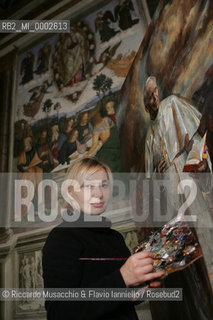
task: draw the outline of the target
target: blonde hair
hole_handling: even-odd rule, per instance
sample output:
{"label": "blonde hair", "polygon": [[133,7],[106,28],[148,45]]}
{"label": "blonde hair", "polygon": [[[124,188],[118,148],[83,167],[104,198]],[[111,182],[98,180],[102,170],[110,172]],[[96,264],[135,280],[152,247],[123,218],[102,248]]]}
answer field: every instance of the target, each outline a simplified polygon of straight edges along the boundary
{"label": "blonde hair", "polygon": [[67,170],[66,179],[70,179],[78,182],[81,188],[81,186],[83,186],[85,180],[86,180],[93,174],[101,169],[105,169],[109,182],[111,192],[112,192],[113,182],[112,172],[111,171],[109,167],[105,164],[99,161],[97,158],[93,157],[83,157],[85,158],[78,159],[73,162]]}

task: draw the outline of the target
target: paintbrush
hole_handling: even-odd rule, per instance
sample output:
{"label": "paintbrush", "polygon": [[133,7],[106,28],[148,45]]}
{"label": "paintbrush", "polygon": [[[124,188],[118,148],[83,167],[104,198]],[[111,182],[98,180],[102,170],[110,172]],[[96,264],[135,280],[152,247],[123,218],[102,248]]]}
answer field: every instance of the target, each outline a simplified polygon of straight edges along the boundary
{"label": "paintbrush", "polygon": [[[80,258],[77,260],[84,261],[119,261],[126,260],[129,258],[112,258],[110,257],[104,258],[100,257],[102,258],[86,257],[84,258]],[[166,261],[166,259],[160,257],[158,258],[153,258],[153,260],[159,260]]]}

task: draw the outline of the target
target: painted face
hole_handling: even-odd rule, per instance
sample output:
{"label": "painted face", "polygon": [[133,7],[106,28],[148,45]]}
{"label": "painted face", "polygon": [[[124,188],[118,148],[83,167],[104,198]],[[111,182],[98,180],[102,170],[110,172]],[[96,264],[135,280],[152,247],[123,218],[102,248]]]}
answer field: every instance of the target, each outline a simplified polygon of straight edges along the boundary
{"label": "painted face", "polygon": [[85,179],[83,186],[81,186],[79,191],[74,192],[70,192],[71,197],[72,197],[79,207],[82,212],[93,215],[98,215],[104,212],[106,208],[111,194],[109,180],[106,172],[104,169],[100,169],[93,174],[92,173],[86,181]]}
{"label": "painted face", "polygon": [[70,136],[68,140],[70,141],[68,142],[73,142],[77,140],[78,136],[78,131],[76,130],[72,132],[71,132]]}
{"label": "painted face", "polygon": [[156,81],[155,80],[151,80],[148,86],[148,102],[146,108],[148,112],[149,112],[152,119],[155,119],[157,115],[159,104],[159,93]]}
{"label": "painted face", "polygon": [[82,116],[81,123],[79,123],[83,126],[87,124],[88,122],[88,113],[86,113]]}
{"label": "painted face", "polygon": [[68,123],[68,126],[71,127],[72,127],[74,120],[71,118]]}
{"label": "painted face", "polygon": [[59,131],[58,125],[54,125],[54,127],[53,125],[51,129],[53,134],[54,133],[55,133]]}
{"label": "painted face", "polygon": [[43,85],[43,86],[46,91],[48,89],[48,85],[45,81]]}
{"label": "painted face", "polygon": [[47,131],[45,130],[41,132],[41,136],[39,137],[43,138],[46,138],[47,136]]}
{"label": "painted face", "polygon": [[78,131],[76,129],[73,135],[73,139],[76,140],[78,137]]}
{"label": "painted face", "polygon": [[108,115],[110,115],[115,114],[114,107],[114,101],[110,101],[106,103],[105,107]]}
{"label": "painted face", "polygon": [[26,152],[30,151],[32,148],[32,142],[30,138],[26,138],[24,141],[24,148]]}
{"label": "painted face", "polygon": [[91,50],[93,50],[95,47],[94,43],[93,45],[92,43],[89,48]]}

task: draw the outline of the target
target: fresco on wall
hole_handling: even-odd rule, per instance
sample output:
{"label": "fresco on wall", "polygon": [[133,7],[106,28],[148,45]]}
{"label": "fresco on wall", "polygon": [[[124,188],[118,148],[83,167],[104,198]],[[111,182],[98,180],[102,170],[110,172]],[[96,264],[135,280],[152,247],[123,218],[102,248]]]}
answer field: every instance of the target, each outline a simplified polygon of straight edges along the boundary
{"label": "fresco on wall", "polygon": [[212,110],[211,103],[212,99],[212,82],[213,66],[212,53],[213,49],[212,36],[212,13],[213,7],[211,1],[199,1],[195,0],[186,2],[184,6],[178,1],[174,0],[172,1],[161,1],[137,54],[121,92],[121,96],[116,113],[119,128],[125,155],[125,166],[127,170],[145,171],[145,139],[150,121],[150,114],[144,105],[144,92],[145,84],[149,76],[155,76],[159,94],[158,95],[159,102],[172,95],[185,98],[194,107],[193,110],[199,119],[202,117],[200,128],[202,137],[207,128],[207,142],[209,153],[212,157],[212,132],[211,128]]}
{"label": "fresco on wall", "polygon": [[[177,0],[171,1],[160,1],[158,8],[143,40],[120,93],[116,108],[116,116],[120,137],[125,170],[132,172],[145,172],[148,178],[152,172],[164,172],[174,174],[176,178],[171,186],[177,189],[177,184],[180,179],[180,172],[189,172],[206,173],[212,170],[212,150],[213,146],[212,131],[212,117],[213,109],[211,105],[212,97],[213,48],[212,37],[212,15],[213,7],[211,1],[194,1],[188,2],[184,5]],[[202,204],[202,212],[209,212],[211,222],[213,218],[213,200],[212,191],[206,187],[203,200],[199,199]],[[178,194],[177,199],[173,196],[176,208],[180,207]]]}
{"label": "fresco on wall", "polygon": [[[212,178],[208,173],[212,168],[212,150],[213,146],[212,131],[212,100],[213,58],[212,25],[213,3],[208,0],[199,0],[185,1],[173,0],[169,1],[161,0],[159,4],[122,88],[116,104],[116,118],[118,126],[125,169],[129,172],[137,172],[138,186],[136,192],[135,210],[138,215],[148,210],[148,218],[144,226],[153,227],[149,203],[149,199],[143,202],[143,188],[138,172],[145,172],[147,179],[155,173],[172,173],[173,177],[169,192],[172,196],[175,206],[176,213],[186,199],[173,191],[179,182],[182,172],[193,173],[205,173],[204,177]],[[198,319],[211,318],[212,289],[210,283],[212,279],[212,245],[212,237],[213,207],[212,187],[208,184],[203,185],[199,177],[196,199],[190,208],[190,212],[200,212],[204,222],[210,221],[204,228],[197,228],[197,235],[203,249],[206,265],[203,260],[198,261],[184,273],[170,278],[166,286],[178,286],[186,289],[187,293],[184,297],[184,302],[174,308],[170,318],[175,314],[178,319],[190,319],[194,317]],[[172,309],[168,306],[162,313],[163,305],[160,311],[157,307],[152,310],[153,319],[165,319],[165,313]],[[149,228],[141,228],[141,234],[151,233]],[[193,306],[194,314],[187,309],[187,305]],[[197,278],[201,279],[198,289],[195,282]],[[201,299],[206,300],[201,304]],[[160,210],[165,210],[162,206]]]}
{"label": "fresco on wall", "polygon": [[[19,70],[14,145],[14,171],[24,172],[43,172],[64,173],[72,160],[84,155],[95,155],[100,159],[104,159],[113,171],[123,171],[120,153],[119,140],[116,125],[114,106],[116,98],[133,61],[146,28],[146,24],[140,16],[136,0],[121,0],[112,2],[86,17],[70,27],[70,33],[64,34],[57,34],[42,42],[19,56]],[[108,153],[109,147],[112,152]]]}

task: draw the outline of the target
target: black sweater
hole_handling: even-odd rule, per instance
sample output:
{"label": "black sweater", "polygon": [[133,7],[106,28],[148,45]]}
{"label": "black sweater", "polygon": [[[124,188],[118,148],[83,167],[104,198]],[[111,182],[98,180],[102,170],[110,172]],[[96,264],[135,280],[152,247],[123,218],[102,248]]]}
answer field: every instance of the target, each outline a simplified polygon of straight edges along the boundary
{"label": "black sweater", "polygon": [[[43,275],[45,288],[126,288],[125,284],[119,269],[125,261],[118,260],[116,261],[80,261],[79,258],[97,257],[110,258],[127,258],[130,254],[120,233],[107,227],[84,227],[70,228],[68,223],[64,222],[52,230],[47,239],[43,249]],[[45,306],[48,320],[95,320],[99,319],[104,320],[138,320],[133,303],[128,301],[46,301]]]}

